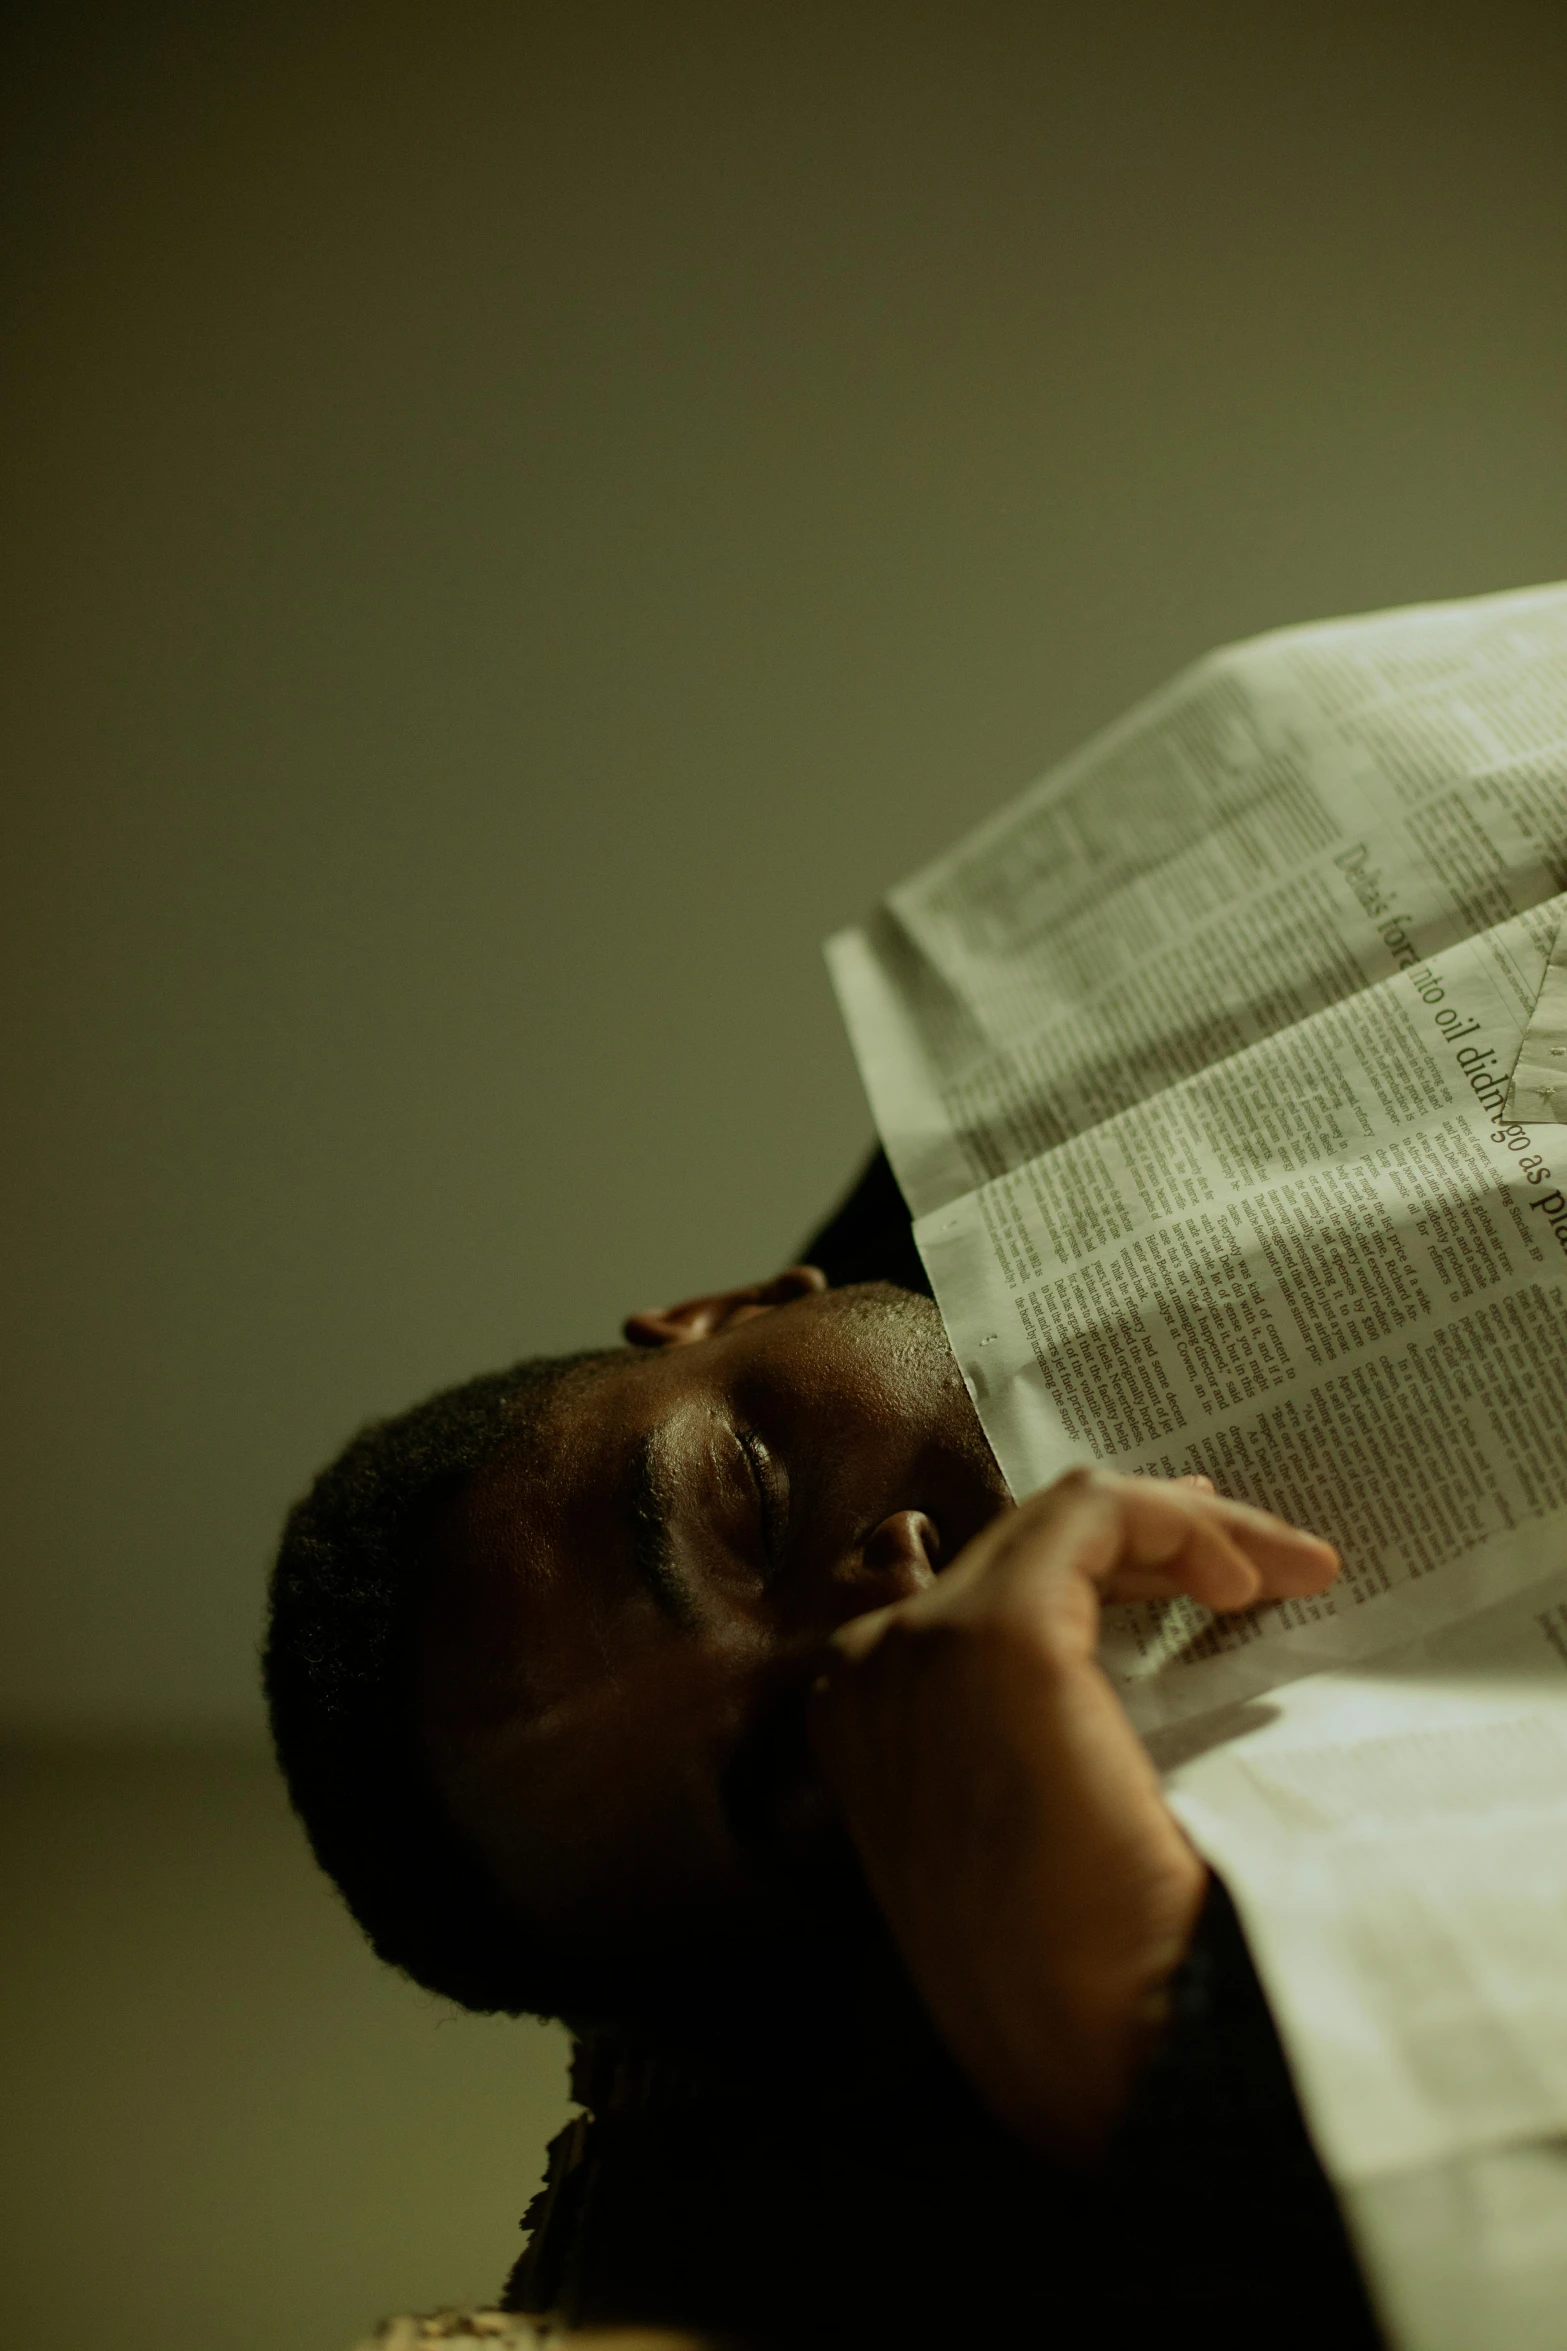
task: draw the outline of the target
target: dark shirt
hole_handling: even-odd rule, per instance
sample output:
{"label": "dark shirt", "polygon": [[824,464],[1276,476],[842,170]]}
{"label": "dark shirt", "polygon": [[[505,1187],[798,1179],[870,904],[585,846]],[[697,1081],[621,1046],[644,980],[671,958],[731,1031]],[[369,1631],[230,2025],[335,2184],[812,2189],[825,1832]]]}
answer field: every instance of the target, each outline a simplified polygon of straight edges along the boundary
{"label": "dark shirt", "polygon": [[[1310,2145],[1274,2027],[1228,1896],[1215,1880],[1172,1996],[1172,2021],[1106,2160],[1090,2174],[1066,2174],[1015,2141],[987,2115],[952,2065],[891,1953],[863,1959],[874,2030],[830,2066],[708,2061],[603,2035],[578,2045],[572,2085],[587,2112],[554,2142],[547,2181],[525,2219],[531,2240],[507,2287],[507,2308],[556,2312],[572,2324],[670,2323],[760,2344],[950,2345],[960,2341],[1168,2351],[1373,2351],[1380,2342],[1332,2192]],[[881,1278],[930,1294],[901,1195],[879,1152],[843,1204],[800,1253],[836,1285]]]}

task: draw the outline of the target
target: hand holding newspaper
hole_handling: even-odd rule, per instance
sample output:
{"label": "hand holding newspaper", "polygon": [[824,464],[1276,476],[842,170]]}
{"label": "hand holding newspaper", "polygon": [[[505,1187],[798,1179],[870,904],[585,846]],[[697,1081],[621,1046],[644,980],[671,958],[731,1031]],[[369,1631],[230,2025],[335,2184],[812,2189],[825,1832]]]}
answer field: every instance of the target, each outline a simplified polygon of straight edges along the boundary
{"label": "hand holding newspaper", "polygon": [[1567,587],[1283,631],[1202,662],[889,897],[870,923],[829,943],[829,960],[873,1108],[970,1394],[1015,1494],[1086,1458],[1161,1476],[1192,1470],[1335,1541],[1347,1565],[1331,1593],[1221,1620],[1184,1601],[1117,1610],[1103,1660],[1166,1772],[1171,1801],[1241,1907],[1324,2161],[1345,2195],[1396,2336],[1410,2346],[1552,2342],[1567,2278],[1567,2147],[1567,1123],[1567,835]]}

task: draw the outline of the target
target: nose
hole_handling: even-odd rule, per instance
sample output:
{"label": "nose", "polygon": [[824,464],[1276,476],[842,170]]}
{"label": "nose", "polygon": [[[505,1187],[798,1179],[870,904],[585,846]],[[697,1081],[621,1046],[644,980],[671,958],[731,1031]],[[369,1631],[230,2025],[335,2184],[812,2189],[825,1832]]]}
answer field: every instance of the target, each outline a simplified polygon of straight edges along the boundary
{"label": "nose", "polygon": [[888,1605],[932,1584],[942,1553],[941,1536],[933,1520],[921,1511],[910,1509],[892,1513],[875,1527],[865,1542],[862,1556],[864,1577],[878,1586],[878,1597],[871,1605]]}

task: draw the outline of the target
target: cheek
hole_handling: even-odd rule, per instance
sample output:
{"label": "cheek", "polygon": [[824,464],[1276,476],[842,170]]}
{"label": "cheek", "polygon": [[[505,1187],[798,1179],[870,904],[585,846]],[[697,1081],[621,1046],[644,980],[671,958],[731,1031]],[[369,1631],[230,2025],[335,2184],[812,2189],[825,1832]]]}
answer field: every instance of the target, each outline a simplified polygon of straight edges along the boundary
{"label": "cheek", "polygon": [[531,1877],[535,1904],[547,1886],[553,1922],[594,1933],[637,1933],[666,1914],[722,1899],[738,1888],[743,1874],[720,1800],[723,1776],[755,1702],[755,1675],[744,1655],[679,1651],[638,1661],[636,1668],[554,1713],[522,1769],[509,1775],[522,1836],[514,1850],[524,1892]]}

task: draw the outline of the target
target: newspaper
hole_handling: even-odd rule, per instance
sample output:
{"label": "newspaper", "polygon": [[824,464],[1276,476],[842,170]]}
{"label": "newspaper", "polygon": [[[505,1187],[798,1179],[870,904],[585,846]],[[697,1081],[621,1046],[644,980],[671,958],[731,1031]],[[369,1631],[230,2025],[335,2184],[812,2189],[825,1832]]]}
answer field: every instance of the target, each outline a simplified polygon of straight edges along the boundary
{"label": "newspaper", "polygon": [[1567,2292],[1567,1571],[1485,1611],[1357,1666],[1289,1683],[1272,1706],[1252,1704],[1153,1740],[1177,1814],[1234,1891],[1324,2165],[1338,2185],[1393,2341],[1413,2351],[1559,2351]]}
{"label": "newspaper", "polygon": [[870,923],[829,942],[829,961],[882,1137],[906,1195],[954,1351],[1009,1484],[1021,1494],[1084,1458],[1164,1476],[1192,1469],[1337,1541],[1346,1570],[1330,1594],[1220,1620],[1185,1602],[1108,1611],[1103,1660],[1167,1772],[1172,1801],[1237,1897],[1298,2076],[1309,2121],[1395,2309],[1421,2198],[1394,2188],[1567,2136],[1567,1133],[1567,825],[1567,586],[1281,631],[1203,661],[886,899]]}

